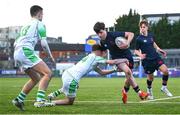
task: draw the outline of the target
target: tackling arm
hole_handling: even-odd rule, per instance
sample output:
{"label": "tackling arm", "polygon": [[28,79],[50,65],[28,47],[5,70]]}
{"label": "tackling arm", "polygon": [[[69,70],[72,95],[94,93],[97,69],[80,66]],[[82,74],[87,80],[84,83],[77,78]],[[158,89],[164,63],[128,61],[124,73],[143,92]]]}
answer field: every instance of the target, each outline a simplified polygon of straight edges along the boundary
{"label": "tackling arm", "polygon": [[101,75],[105,75],[118,71],[116,69],[108,70],[103,70],[98,67],[97,68],[96,66],[95,71]]}
{"label": "tackling arm", "polygon": [[117,59],[111,60],[106,60],[106,63],[109,64],[114,65],[112,64],[118,65],[116,64],[124,63],[128,64],[130,62],[125,58],[121,59]]}

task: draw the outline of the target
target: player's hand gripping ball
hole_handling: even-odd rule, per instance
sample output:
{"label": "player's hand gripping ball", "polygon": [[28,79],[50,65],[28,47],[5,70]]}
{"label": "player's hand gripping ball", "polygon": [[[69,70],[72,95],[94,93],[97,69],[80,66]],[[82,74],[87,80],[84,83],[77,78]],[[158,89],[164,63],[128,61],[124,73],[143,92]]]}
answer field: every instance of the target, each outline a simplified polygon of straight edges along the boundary
{"label": "player's hand gripping ball", "polygon": [[129,44],[127,43],[127,39],[123,37],[117,37],[115,40],[116,45],[121,49],[125,49],[129,48]]}

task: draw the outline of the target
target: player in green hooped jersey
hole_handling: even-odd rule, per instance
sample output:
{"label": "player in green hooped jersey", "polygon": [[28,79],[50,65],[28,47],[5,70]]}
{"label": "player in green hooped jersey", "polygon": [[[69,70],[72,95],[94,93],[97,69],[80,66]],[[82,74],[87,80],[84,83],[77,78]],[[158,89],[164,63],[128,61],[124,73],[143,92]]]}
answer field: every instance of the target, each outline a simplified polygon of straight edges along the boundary
{"label": "player in green hooped jersey", "polygon": [[50,103],[45,102],[45,92],[51,79],[51,71],[43,60],[39,58],[39,56],[35,54],[34,48],[37,42],[40,41],[43,49],[49,56],[52,60],[54,63],[54,58],[53,58],[50,50],[46,40],[46,30],[45,26],[42,22],[43,14],[43,8],[37,5],[35,5],[30,8],[30,13],[32,18],[30,22],[26,25],[22,27],[18,37],[15,41],[14,46],[15,50],[14,51],[14,60],[21,66],[22,66],[25,72],[30,78],[30,79],[23,87],[21,91],[17,97],[13,100],[12,101],[13,104],[21,110],[24,110],[24,100],[29,93],[38,82],[39,82],[39,86],[36,98],[36,102],[34,104],[35,107],[40,107],[48,105]]}
{"label": "player in green hooped jersey", "polygon": [[74,102],[76,95],[76,93],[80,79],[88,73],[93,70],[97,72],[102,75],[110,74],[111,73],[116,72],[116,69],[108,70],[102,70],[99,68],[99,64],[112,64],[124,66],[124,65],[128,64],[128,60],[126,59],[122,59],[108,60],[104,58],[106,55],[106,50],[104,49],[99,45],[93,45],[92,50],[93,50],[92,53],[91,53],[85,57],[75,65],[68,69],[63,72],[62,79],[63,84],[61,89],[59,89],[49,94],[48,97],[50,100],[53,99],[62,93],[66,95],[66,98],[61,100],[55,100],[51,102],[52,104],[57,105],[72,105]]}

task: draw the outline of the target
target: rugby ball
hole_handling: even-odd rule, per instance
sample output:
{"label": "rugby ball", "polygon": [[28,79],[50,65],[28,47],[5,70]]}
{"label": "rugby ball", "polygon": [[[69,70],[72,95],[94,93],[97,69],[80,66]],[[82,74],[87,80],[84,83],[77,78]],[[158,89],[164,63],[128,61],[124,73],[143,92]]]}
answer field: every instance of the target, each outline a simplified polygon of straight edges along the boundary
{"label": "rugby ball", "polygon": [[[127,39],[123,37],[116,37],[115,42],[115,44],[119,47],[121,47],[122,44],[126,44],[127,43]],[[125,49],[129,48],[129,44],[128,47],[122,49]]]}

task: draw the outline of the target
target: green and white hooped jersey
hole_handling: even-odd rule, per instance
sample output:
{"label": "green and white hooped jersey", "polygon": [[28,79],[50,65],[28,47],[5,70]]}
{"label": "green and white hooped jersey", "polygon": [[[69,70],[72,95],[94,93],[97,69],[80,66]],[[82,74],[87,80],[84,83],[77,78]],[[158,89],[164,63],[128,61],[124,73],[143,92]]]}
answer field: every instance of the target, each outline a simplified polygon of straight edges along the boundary
{"label": "green and white hooped jersey", "polygon": [[93,53],[89,54],[89,55],[85,57],[75,65],[67,70],[73,77],[75,79],[79,82],[79,81],[81,78],[82,77],[88,73],[96,68],[98,64],[106,63],[106,59],[102,57],[98,56],[97,56]]}
{"label": "green and white hooped jersey", "polygon": [[46,39],[46,30],[45,26],[42,22],[38,20],[33,18],[30,22],[30,23],[25,26],[22,27],[19,34],[19,37],[17,37],[14,44],[15,48],[20,47],[27,47],[33,50],[34,50],[34,48],[36,44],[38,41],[38,40],[42,39]]}

